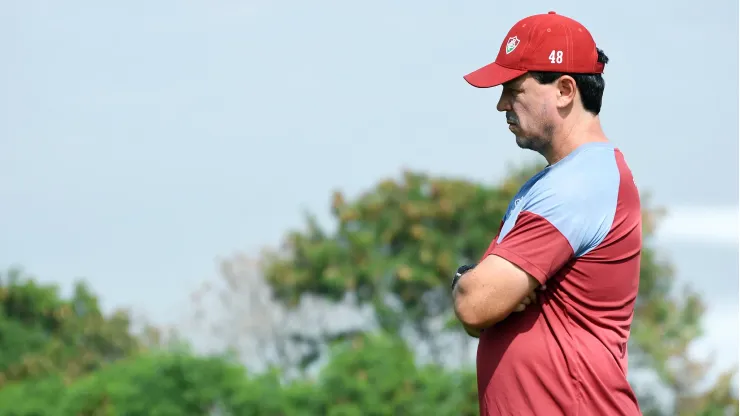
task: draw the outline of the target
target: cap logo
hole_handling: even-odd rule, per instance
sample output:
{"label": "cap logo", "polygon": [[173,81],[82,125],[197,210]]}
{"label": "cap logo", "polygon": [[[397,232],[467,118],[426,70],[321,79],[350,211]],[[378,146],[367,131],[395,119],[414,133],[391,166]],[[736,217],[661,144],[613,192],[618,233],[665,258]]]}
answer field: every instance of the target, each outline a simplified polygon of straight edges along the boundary
{"label": "cap logo", "polygon": [[517,47],[519,45],[520,41],[517,36],[514,36],[509,38],[506,44],[506,48],[505,51],[507,55],[514,51]]}

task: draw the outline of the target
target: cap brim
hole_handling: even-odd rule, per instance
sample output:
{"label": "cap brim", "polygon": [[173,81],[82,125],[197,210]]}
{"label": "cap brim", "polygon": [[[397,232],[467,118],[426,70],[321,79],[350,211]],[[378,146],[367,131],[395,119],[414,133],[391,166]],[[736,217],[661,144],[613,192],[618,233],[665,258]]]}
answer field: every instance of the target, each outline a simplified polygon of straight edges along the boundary
{"label": "cap brim", "polygon": [[465,76],[464,79],[471,85],[478,88],[488,88],[497,86],[510,81],[526,73],[528,71],[521,70],[517,70],[504,67],[494,62],[479,69]]}

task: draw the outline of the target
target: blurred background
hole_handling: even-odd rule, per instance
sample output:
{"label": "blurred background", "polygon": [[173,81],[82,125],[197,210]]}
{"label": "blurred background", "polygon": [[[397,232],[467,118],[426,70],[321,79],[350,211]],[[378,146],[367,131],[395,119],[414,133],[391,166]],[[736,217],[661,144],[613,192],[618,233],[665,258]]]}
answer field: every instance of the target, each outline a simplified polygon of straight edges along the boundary
{"label": "blurred background", "polygon": [[609,57],[602,121],[608,135],[624,153],[643,194],[646,230],[641,290],[632,337],[630,378],[646,415],[737,414],[738,318],[738,2],[733,0],[582,3],[571,0],[518,3],[430,1],[376,2],[227,0],[120,2],[7,0],[0,3],[0,268],[0,415],[431,415],[477,415],[474,369],[475,345],[453,321],[446,288],[457,264],[484,251],[511,196],[542,159],[518,148],[495,107],[500,89],[480,90],[468,86],[461,76],[493,60],[508,29],[522,17],[552,10],[583,22]]}

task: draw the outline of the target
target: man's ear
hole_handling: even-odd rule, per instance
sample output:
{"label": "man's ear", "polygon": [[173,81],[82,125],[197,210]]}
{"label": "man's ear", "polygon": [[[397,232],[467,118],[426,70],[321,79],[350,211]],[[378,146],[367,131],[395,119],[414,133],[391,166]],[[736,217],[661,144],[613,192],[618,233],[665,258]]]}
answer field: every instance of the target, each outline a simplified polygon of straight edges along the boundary
{"label": "man's ear", "polygon": [[557,101],[557,108],[564,108],[570,106],[575,99],[578,92],[577,85],[574,79],[571,76],[565,75],[559,78],[556,82],[556,86],[559,93]]}

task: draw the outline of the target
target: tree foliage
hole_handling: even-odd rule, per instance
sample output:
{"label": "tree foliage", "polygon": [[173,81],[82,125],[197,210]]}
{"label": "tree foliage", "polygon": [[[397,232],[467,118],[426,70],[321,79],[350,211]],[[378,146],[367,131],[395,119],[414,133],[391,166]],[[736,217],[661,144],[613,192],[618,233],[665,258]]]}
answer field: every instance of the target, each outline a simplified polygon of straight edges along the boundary
{"label": "tree foliage", "polygon": [[417,366],[412,352],[402,340],[387,334],[361,334],[332,345],[330,359],[317,376],[286,382],[281,372],[272,371],[249,375],[242,364],[227,356],[200,356],[192,354],[188,348],[177,351],[162,347],[165,343],[151,345],[151,336],[133,334],[129,316],[123,310],[106,316],[101,310],[97,298],[82,284],[78,284],[70,298],[63,297],[56,285],[44,285],[15,269],[2,277],[0,305],[3,312],[0,316],[0,363],[4,380],[0,390],[0,416],[174,415],[258,415],[263,416],[306,415],[385,415],[398,414],[419,415],[474,415],[477,409],[474,373],[464,371],[450,372],[434,366]]}
{"label": "tree foliage", "polygon": [[203,415],[266,416],[304,415],[359,416],[411,415],[472,416],[477,414],[477,400],[474,374],[467,372],[445,372],[433,366],[418,368],[414,363],[413,356],[403,341],[388,336],[368,334],[335,346],[332,359],[316,379],[281,382],[279,373],[249,375],[241,365],[223,357],[198,357],[185,354],[154,352],[133,356],[67,383],[59,376],[49,376],[40,382],[30,381],[11,384],[0,390],[0,416],[86,416],[90,415],[161,416],[199,416]]}
{"label": "tree foliage", "polygon": [[0,277],[0,385],[17,380],[42,377],[49,374],[58,374],[68,378],[74,378],[100,368],[105,364],[134,353],[143,345],[130,331],[131,321],[126,313],[119,312],[107,317],[102,314],[97,299],[84,284],[78,283],[69,299],[62,298],[57,287],[52,285],[41,285],[18,270],[12,270]]}

